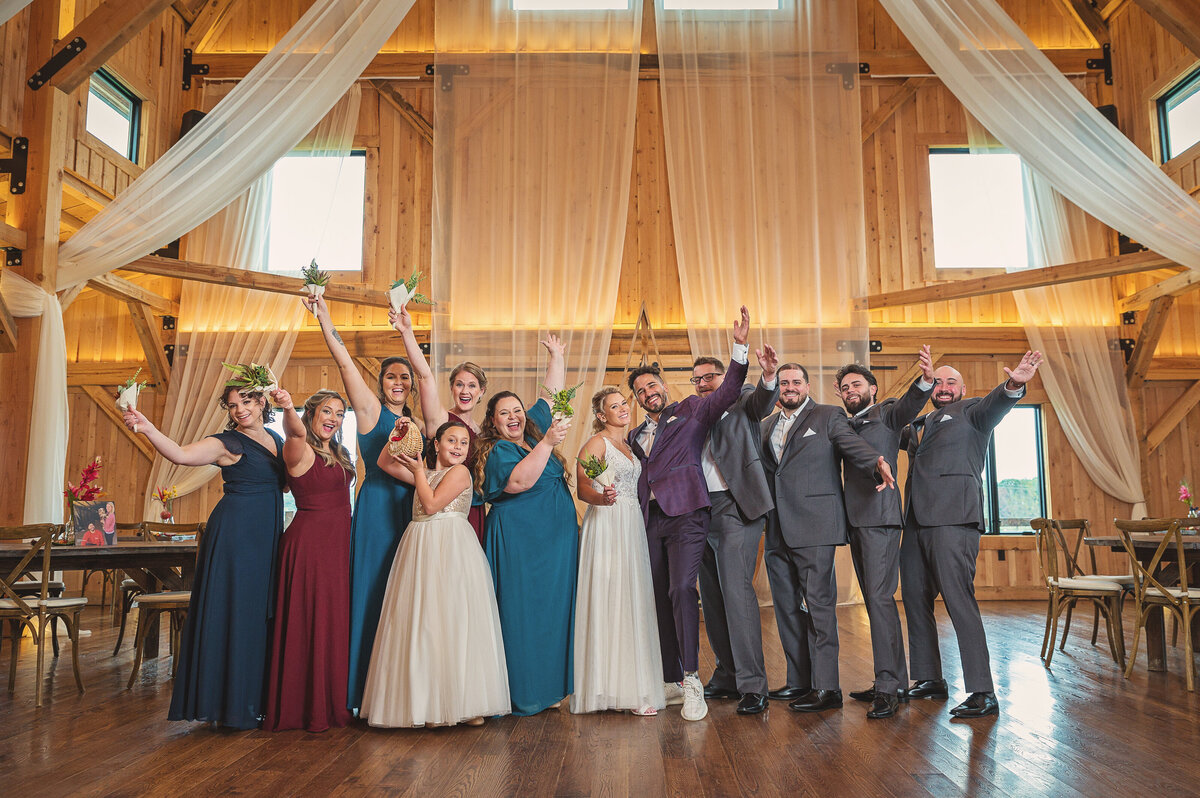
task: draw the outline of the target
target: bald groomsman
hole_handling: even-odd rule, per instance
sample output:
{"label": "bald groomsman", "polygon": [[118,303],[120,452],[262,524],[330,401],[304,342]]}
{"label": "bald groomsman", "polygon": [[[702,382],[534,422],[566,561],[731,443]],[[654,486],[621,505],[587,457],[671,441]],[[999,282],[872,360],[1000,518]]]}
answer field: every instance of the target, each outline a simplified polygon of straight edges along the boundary
{"label": "bald groomsman", "polygon": [[933,601],[941,593],[955,629],[968,698],[950,711],[957,718],[975,718],[998,714],[986,638],[973,588],[980,536],[984,529],[982,472],[994,429],[1025,393],[1026,383],[1034,376],[1043,356],[1038,352],[1027,352],[1016,369],[1004,369],[1009,379],[981,398],[965,399],[966,386],[961,374],[947,365],[934,371],[933,412],[914,420],[901,439],[909,454],[904,536],[901,549],[902,597],[908,625],[911,675],[916,681],[908,691],[909,698],[948,698],[948,688],[943,677]]}
{"label": "bald groomsman", "polygon": [[[908,680],[901,624],[894,596],[898,585],[902,518],[900,497],[896,491],[878,492],[874,481],[856,469],[845,469],[844,484],[852,558],[862,591],[870,624],[875,680],[870,689],[850,693],[850,698],[871,703],[866,717],[876,719],[894,716],[899,703],[908,701],[903,689],[907,686]],[[874,374],[864,366],[852,364],[843,367],[836,374],[838,390],[854,431],[884,457],[895,474],[901,431],[920,414],[932,390],[934,377],[929,347],[924,345],[918,353],[922,376],[911,384],[903,396],[876,403],[878,387]]]}

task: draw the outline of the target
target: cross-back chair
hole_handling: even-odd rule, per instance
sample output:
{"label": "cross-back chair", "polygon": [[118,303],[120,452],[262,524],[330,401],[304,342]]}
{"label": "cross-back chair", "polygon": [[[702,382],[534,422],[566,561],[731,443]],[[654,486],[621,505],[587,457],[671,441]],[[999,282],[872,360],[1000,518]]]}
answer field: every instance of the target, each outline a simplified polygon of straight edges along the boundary
{"label": "cross-back chair", "polygon": [[[181,641],[181,635],[191,597],[190,590],[141,593],[133,598],[138,608],[138,620],[135,638],[135,658],[127,689],[133,689],[142,663],[145,638],[152,625],[164,611],[169,616],[169,646],[173,657],[171,669],[172,678],[176,673]],[[187,525],[164,525],[147,522],[144,526],[148,535],[156,531],[187,535],[194,534],[198,545],[204,533],[205,523]]]}

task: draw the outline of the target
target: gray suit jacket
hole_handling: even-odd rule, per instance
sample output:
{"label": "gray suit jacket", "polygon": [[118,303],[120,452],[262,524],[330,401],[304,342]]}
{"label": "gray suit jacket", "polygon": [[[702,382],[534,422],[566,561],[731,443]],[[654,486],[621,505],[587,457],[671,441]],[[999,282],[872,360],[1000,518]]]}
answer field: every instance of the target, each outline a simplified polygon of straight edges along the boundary
{"label": "gray suit jacket", "polygon": [[841,467],[843,459],[849,467],[873,474],[879,453],[852,431],[843,409],[832,405],[822,405],[810,400],[790,428],[780,461],[776,461],[770,439],[781,413],[775,413],[761,422],[763,463],[776,505],[771,522],[790,548],[826,545],[841,545],[848,542],[848,528],[844,505]]}
{"label": "gray suit jacket", "polygon": [[760,379],[756,387],[743,386],[740,398],[715,425],[710,433],[711,453],[741,514],[746,520],[753,521],[768,513],[774,505],[766,476],[761,465],[760,422],[770,411],[778,397],[778,381],[774,389],[767,389]]}
{"label": "gray suit jacket", "polygon": [[982,532],[984,528],[982,473],[994,428],[1025,394],[1024,388],[1019,397],[1008,397],[1003,382],[984,397],[968,398],[948,405],[917,419],[906,428],[902,441],[910,457],[906,489],[905,526],[972,526]]}
{"label": "gray suit jacket", "polygon": [[[860,416],[850,418],[849,422],[852,429],[886,459],[894,475],[899,475],[897,462],[901,431],[917,417],[933,389],[921,390],[918,377],[900,399],[889,399],[874,405]],[[850,525],[858,528],[877,527],[901,527],[903,520],[899,490],[876,491],[877,482],[854,469],[847,469],[844,475],[846,508]]]}

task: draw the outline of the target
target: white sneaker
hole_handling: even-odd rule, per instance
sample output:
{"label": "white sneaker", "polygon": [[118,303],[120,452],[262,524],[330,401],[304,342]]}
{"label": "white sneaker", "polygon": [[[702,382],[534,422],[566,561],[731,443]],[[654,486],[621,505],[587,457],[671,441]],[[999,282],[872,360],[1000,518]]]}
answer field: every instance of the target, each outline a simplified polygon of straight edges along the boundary
{"label": "white sneaker", "polygon": [[697,675],[687,675],[681,684],[684,697],[681,715],[684,720],[691,721],[698,721],[706,717],[708,710],[703,693],[703,687]]}
{"label": "white sneaker", "polygon": [[681,683],[675,682],[664,682],[664,690],[665,706],[683,704],[685,700],[685,693]]}

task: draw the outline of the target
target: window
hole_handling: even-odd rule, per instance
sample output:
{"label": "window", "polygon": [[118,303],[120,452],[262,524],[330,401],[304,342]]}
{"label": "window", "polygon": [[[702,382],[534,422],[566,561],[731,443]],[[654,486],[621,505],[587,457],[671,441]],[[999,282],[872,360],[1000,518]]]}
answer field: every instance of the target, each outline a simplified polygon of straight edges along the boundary
{"label": "window", "polygon": [[267,248],[267,272],[296,274],[315,257],[322,271],[353,271],[362,269],[366,158],[364,151],[354,151],[348,158],[294,154],[281,159],[273,166],[269,240]]}
{"label": "window", "polygon": [[988,534],[1032,534],[1031,519],[1046,516],[1046,499],[1043,472],[1043,445],[1040,407],[1034,406],[1018,406],[1013,408],[995,430],[983,476],[985,500],[985,527]]}
{"label": "window", "polygon": [[103,70],[99,70],[91,76],[86,117],[86,130],[132,162],[137,161],[141,101],[128,89],[120,83],[109,73]]}
{"label": "window", "polygon": [[933,229],[934,261],[937,268],[1007,269],[1028,267],[1022,170],[1019,155],[1003,151],[973,154],[964,149],[938,149],[930,149],[929,166]]}
{"label": "window", "polygon": [[1200,68],[1190,74],[1158,100],[1158,111],[1162,156],[1164,162],[1173,158],[1200,141]]}
{"label": "window", "polygon": [[[348,409],[345,413],[341,432],[343,444],[349,452],[351,462],[357,466],[356,434],[357,430],[355,415],[353,411]],[[285,528],[289,524],[297,509],[294,497],[291,492],[286,492],[284,496]],[[283,427],[281,413],[277,411],[274,420],[265,426],[277,433],[282,438],[286,438]],[[302,414],[302,405],[304,397],[294,396],[293,401],[297,403],[298,413]],[[350,489],[351,500],[353,503],[355,486],[353,483]]]}

